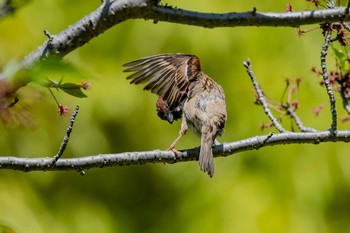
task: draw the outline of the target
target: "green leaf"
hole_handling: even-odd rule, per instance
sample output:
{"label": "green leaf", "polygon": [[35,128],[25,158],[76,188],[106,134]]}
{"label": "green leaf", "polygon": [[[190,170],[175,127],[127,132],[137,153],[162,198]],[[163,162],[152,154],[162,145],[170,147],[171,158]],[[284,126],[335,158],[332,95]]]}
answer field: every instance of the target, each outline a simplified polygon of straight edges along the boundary
{"label": "green leaf", "polygon": [[347,60],[347,56],[345,52],[343,50],[335,48],[336,47],[332,44],[331,43],[331,47],[336,58],[337,59],[341,69],[344,71],[348,71],[350,67],[349,64]]}
{"label": "green leaf", "polygon": [[64,83],[57,86],[57,88],[58,88],[66,93],[76,97],[82,98],[86,98],[87,96],[86,94],[82,92],[81,87],[80,85],[73,83]]}
{"label": "green leaf", "polygon": [[83,93],[81,89],[70,89],[58,88],[70,95],[80,98],[85,98],[88,96],[84,93]]}
{"label": "green leaf", "polygon": [[82,87],[78,84],[72,83],[65,83],[61,84],[61,81],[58,86],[58,88],[63,89],[79,89]]}

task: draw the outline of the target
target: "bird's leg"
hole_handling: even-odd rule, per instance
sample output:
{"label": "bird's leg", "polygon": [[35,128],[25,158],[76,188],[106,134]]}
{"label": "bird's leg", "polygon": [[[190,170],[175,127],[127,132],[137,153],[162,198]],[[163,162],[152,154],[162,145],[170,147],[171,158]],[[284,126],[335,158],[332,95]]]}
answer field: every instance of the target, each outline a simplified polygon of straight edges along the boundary
{"label": "bird's leg", "polygon": [[216,145],[220,145],[221,143],[216,139],[215,139],[213,144]]}
{"label": "bird's leg", "polygon": [[176,144],[180,139],[181,137],[185,135],[188,129],[187,122],[185,118],[183,118],[180,131],[179,130],[179,134],[178,136],[169,147],[168,150],[174,152],[174,154],[178,157],[180,157],[180,152],[175,149],[174,148]]}

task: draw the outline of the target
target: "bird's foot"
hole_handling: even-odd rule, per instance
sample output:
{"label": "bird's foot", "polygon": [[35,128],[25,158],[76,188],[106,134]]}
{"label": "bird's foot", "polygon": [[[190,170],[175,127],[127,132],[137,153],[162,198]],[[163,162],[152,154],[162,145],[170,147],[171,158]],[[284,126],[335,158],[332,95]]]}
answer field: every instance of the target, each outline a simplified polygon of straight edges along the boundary
{"label": "bird's foot", "polygon": [[176,159],[177,158],[181,158],[181,152],[177,150],[172,146],[171,146],[166,150],[171,151],[175,154]]}

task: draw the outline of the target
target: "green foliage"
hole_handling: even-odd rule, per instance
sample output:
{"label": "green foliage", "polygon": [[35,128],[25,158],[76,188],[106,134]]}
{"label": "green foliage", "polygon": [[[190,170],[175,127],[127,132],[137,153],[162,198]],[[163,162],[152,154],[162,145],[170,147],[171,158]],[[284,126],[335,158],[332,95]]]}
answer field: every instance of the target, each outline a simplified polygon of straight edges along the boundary
{"label": "green foliage", "polygon": [[58,82],[57,82],[53,80],[48,80],[47,88],[48,87],[52,87],[63,91],[66,93],[75,97],[84,98],[88,96],[81,91],[81,85],[73,83],[63,83],[63,78],[60,78],[62,79]]}
{"label": "green foliage", "polygon": [[350,67],[349,66],[348,58],[346,52],[341,49],[338,48],[332,44],[331,43],[331,47],[333,52],[342,71],[348,71]]}

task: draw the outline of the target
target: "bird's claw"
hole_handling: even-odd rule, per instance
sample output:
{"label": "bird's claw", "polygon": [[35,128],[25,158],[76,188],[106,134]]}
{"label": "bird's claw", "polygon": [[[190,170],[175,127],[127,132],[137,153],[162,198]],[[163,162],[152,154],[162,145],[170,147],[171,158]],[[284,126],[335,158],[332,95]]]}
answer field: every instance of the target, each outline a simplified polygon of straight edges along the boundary
{"label": "bird's claw", "polygon": [[177,158],[181,158],[181,152],[175,149],[175,148],[171,146],[166,150],[171,151],[175,154],[176,159]]}

